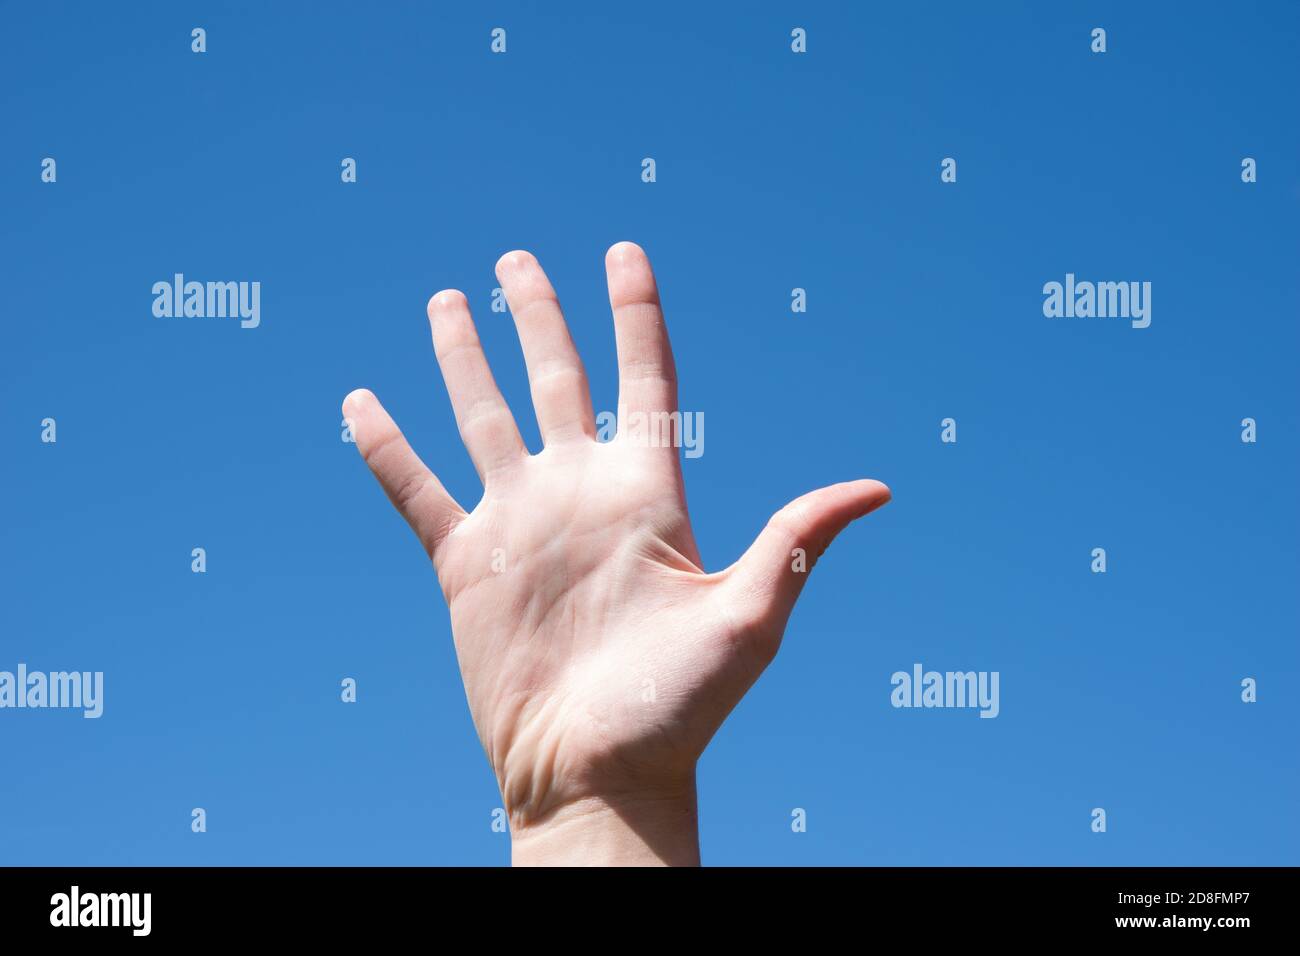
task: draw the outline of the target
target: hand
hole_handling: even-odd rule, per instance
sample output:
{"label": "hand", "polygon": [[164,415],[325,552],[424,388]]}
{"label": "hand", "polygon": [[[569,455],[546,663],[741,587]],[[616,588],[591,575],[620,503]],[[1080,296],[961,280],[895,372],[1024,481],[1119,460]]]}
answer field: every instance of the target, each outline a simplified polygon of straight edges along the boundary
{"label": "hand", "polygon": [[678,449],[629,438],[622,425],[634,414],[677,410],[675,369],[652,269],[642,249],[625,241],[608,250],[606,264],[620,371],[619,432],[610,442],[598,443],[587,378],[549,281],[532,254],[512,251],[497,263],[497,273],[516,321],[544,449],[530,456],[490,372],[463,293],[440,291],[428,304],[434,346],[461,435],[484,485],[483,499],[467,514],[416,455],[372,393],[354,390],[343,403],[361,454],[430,555],[450,610],[457,655],[474,722],[499,783],[510,822],[515,863],[698,863],[694,766],[710,738],[777,652],[789,614],[806,578],[793,552],[804,549],[808,569],[845,525],[888,501],[890,491],[878,481],[860,480],[816,490],[779,510],[739,562],[716,574],[704,572],[687,513]]}

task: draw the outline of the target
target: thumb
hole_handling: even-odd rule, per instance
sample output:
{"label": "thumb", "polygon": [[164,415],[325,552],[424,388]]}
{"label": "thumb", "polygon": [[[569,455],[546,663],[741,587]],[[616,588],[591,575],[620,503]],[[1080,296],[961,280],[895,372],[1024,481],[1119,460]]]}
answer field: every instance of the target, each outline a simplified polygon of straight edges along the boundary
{"label": "thumb", "polygon": [[799,497],[775,513],[746,553],[726,572],[734,589],[728,597],[747,611],[749,619],[756,626],[775,624],[779,635],[814,564],[834,539],[848,524],[887,503],[892,496],[888,487],[876,480],[864,479],[825,487]]}

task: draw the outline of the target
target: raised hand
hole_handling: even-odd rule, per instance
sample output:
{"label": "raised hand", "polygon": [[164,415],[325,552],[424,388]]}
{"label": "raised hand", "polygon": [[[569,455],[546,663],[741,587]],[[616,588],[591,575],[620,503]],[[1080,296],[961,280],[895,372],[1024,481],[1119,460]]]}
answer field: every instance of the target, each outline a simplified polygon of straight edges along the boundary
{"label": "raised hand", "polygon": [[889,489],[874,480],[853,481],[816,490],[778,510],[748,551],[730,568],[711,574],[703,570],[687,512],[677,446],[622,427],[639,412],[662,424],[678,408],[675,369],[651,265],[638,245],[624,242],[609,249],[606,264],[620,370],[619,434],[599,443],[585,373],[550,283],[533,255],[513,251],[499,260],[496,271],[517,324],[544,449],[530,456],[488,367],[463,294],[451,290],[435,294],[428,307],[434,346],[462,437],[484,485],[483,498],[468,514],[419,459],[373,394],[354,390],[344,401],[360,453],[429,553],[449,607],[458,658],[475,726],[497,777],[510,821],[515,863],[698,863],[694,766],[712,735],[777,652],[789,614],[807,576],[794,553],[803,548],[807,570],[846,524],[888,501]]}

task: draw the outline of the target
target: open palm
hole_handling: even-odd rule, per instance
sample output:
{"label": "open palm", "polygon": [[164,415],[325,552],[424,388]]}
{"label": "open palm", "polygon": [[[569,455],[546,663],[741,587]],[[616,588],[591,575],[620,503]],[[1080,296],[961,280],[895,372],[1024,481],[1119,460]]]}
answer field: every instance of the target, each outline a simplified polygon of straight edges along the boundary
{"label": "open palm", "polygon": [[[662,830],[694,825],[694,765],[716,729],[774,656],[807,570],[844,525],[889,500],[888,488],[865,479],[826,487],[781,508],[740,561],[717,574],[704,572],[687,513],[679,457],[670,431],[625,428],[630,419],[670,424],[677,405],[675,370],[653,274],[641,248],[620,242],[605,257],[620,369],[619,431],[610,442],[598,442],[586,376],[551,286],[536,259],[526,252],[510,252],[496,265],[522,344],[544,450],[531,456],[491,375],[463,294],[444,290],[428,303],[433,341],[461,435],[485,487],[481,501],[467,514],[411,449],[372,393],[356,390],[343,403],[360,452],[433,560],[450,611],[458,658],[475,725],[499,782],[516,844],[516,860],[528,836],[564,828],[569,862],[692,862],[690,848]],[[617,823],[612,849],[582,827],[606,816]]]}

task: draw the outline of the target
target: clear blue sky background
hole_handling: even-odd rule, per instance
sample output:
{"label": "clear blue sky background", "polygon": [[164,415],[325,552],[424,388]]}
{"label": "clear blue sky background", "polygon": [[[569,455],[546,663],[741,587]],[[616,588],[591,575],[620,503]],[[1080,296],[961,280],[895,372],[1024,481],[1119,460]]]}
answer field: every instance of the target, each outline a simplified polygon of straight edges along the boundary
{"label": "clear blue sky background", "polygon": [[[1,7],[0,243],[6,301],[0,367],[0,668],[104,670],[106,715],[0,710],[0,864],[505,864],[509,838],[489,828],[499,796],[469,719],[441,598],[420,547],[340,434],[339,400],[354,386],[374,388],[447,487],[467,504],[480,494],[432,357],[423,306],[433,291],[454,286],[469,294],[497,378],[536,448],[523,364],[509,317],[489,312],[496,257],[513,247],[535,250],[559,291],[601,410],[614,406],[617,372],[601,255],[615,240],[638,240],[656,264],[679,367],[683,408],[706,413],[705,456],[684,462],[690,507],[709,569],[729,564],[781,503],[820,484],[867,475],[890,483],[895,502],[841,536],[812,577],[775,663],[725,725],[700,765],[703,852],[711,864],[1297,864],[1298,409],[1299,15],[1294,4],[632,4],[580,14],[559,4],[8,3]],[[912,665],[1001,672],[1001,715],[891,708],[889,676]],[[1153,324],[1043,317],[1041,286],[1072,271],[1084,279],[1152,281]],[[152,317],[151,285],[172,276],[262,282],[262,324]],[[358,704],[338,701],[343,676],[359,680]],[[494,26],[508,29],[508,54],[488,52]],[[190,53],[191,27],[208,29],[208,53]],[[358,159],[359,183],[340,183],[342,157]],[[941,445],[939,421],[957,419],[959,443]],[[191,807],[208,810],[209,833],[190,832]],[[1089,52],[1092,27],[1108,29],[1108,53]],[[790,313],[791,288],[807,288],[808,313]],[[191,548],[207,548],[208,573],[190,573]],[[940,183],[940,160],[958,159],[958,183]],[[44,417],[58,419],[58,444],[39,442]],[[1109,572],[1090,573],[1092,548],[1107,548]],[[1107,808],[1108,833],[1090,832],[1091,808]],[[58,183],[39,182],[43,157],[57,158]],[[808,54],[790,52],[794,26],[808,29]],[[1245,676],[1259,680],[1259,703],[1240,702]],[[1259,183],[1240,182],[1244,156],[1258,160]],[[1259,421],[1258,444],[1240,442],[1245,416]],[[657,159],[658,183],[640,182],[644,156]],[[808,833],[790,831],[794,807],[808,811]]]}

